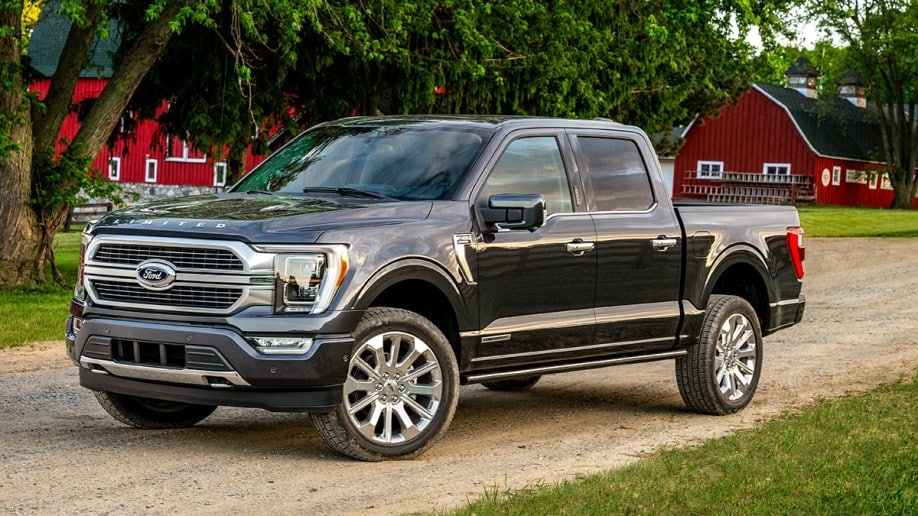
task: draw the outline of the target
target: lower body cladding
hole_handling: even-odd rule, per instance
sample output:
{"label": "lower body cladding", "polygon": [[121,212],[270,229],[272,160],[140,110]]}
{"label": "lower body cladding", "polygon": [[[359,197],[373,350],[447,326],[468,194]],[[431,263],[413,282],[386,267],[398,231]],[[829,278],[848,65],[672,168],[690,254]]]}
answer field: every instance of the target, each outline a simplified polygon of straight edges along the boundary
{"label": "lower body cladding", "polygon": [[80,366],[80,385],[92,390],[146,398],[202,405],[221,405],[262,408],[272,411],[329,411],[341,403],[342,386],[347,375],[349,357],[355,344],[350,336],[315,337],[306,353],[291,355],[261,354],[241,335],[232,329],[206,326],[170,324],[100,318],[83,320],[75,332],[76,319],[70,318],[67,323],[67,344],[69,357]]}

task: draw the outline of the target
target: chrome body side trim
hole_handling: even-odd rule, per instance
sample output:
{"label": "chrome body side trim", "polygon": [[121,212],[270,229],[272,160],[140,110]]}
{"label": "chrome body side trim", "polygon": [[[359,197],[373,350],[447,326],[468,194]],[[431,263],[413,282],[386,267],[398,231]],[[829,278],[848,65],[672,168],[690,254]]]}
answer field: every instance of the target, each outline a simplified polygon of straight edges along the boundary
{"label": "chrome body side trim", "polygon": [[[212,386],[213,382],[207,378],[224,380],[235,386],[250,386],[250,384],[234,371],[214,371],[180,368],[167,368],[125,364],[112,361],[83,357],[79,360],[81,366],[94,372],[127,378],[151,381],[203,386]],[[217,383],[216,386],[227,387]]]}
{"label": "chrome body side trim", "polygon": [[[665,342],[671,340],[670,338],[661,338],[659,339],[650,339],[637,341],[619,342],[553,349],[509,354],[493,356],[479,357],[474,358],[470,361],[475,363],[523,358],[526,357],[543,357],[547,355],[560,354],[575,352],[603,350],[611,349],[642,344],[649,344],[657,342]],[[486,343],[485,338],[482,338],[482,343]]]}
{"label": "chrome body side trim", "polygon": [[586,362],[529,368],[490,373],[472,374],[467,376],[466,380],[471,383],[475,383],[494,380],[547,374],[603,367],[614,365],[645,362],[669,359],[683,356],[688,353],[685,349],[637,356],[606,359]]}

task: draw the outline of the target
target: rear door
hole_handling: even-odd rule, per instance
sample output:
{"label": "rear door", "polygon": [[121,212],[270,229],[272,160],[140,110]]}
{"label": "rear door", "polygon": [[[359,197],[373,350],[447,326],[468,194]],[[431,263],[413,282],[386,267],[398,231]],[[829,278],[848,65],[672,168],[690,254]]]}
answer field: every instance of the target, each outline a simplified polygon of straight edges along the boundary
{"label": "rear door", "polygon": [[589,209],[594,221],[597,236],[596,325],[596,350],[611,353],[646,351],[669,348],[674,345],[681,316],[679,301],[683,243],[679,224],[669,202],[658,199],[649,174],[657,164],[645,162],[644,156],[653,156],[645,139],[639,135],[626,132],[571,132],[570,139],[587,193]]}

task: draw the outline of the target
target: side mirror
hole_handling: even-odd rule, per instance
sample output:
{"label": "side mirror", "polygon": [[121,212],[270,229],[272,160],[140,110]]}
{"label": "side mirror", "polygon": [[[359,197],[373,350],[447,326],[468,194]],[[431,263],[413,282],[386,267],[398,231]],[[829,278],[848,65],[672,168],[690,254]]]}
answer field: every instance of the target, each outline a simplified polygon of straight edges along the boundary
{"label": "side mirror", "polygon": [[539,227],[544,223],[545,215],[545,201],[542,195],[536,194],[498,194],[490,197],[488,201],[488,208],[481,210],[484,221],[488,226],[500,229],[526,229],[533,230]]}

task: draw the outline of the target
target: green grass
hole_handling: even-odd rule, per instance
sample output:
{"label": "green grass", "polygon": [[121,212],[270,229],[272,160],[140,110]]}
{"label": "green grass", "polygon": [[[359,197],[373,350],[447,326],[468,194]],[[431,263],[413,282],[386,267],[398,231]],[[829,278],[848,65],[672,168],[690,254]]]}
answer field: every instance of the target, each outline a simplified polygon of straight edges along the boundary
{"label": "green grass", "polygon": [[80,231],[57,234],[55,241],[55,252],[59,268],[64,277],[62,285],[46,285],[13,289],[0,292],[0,348],[12,347],[26,343],[63,339],[64,324],[69,312],[69,306],[78,267],[80,243]]}
{"label": "green grass", "polygon": [[892,210],[828,206],[798,207],[802,224],[808,237],[918,237],[918,210]]}
{"label": "green grass", "polygon": [[490,490],[482,499],[454,513],[462,515],[481,514],[914,514],[918,513],[918,395],[918,377],[907,383],[885,386],[866,394],[818,403],[798,414],[771,421],[758,429],[709,442],[697,448],[666,451],[628,467],[560,485],[513,492]]}

